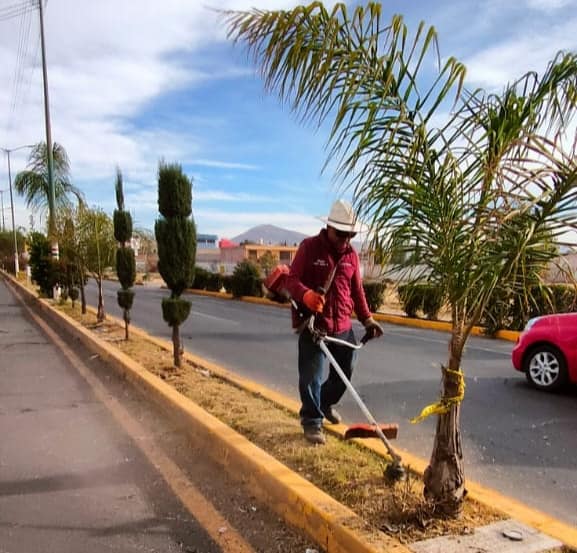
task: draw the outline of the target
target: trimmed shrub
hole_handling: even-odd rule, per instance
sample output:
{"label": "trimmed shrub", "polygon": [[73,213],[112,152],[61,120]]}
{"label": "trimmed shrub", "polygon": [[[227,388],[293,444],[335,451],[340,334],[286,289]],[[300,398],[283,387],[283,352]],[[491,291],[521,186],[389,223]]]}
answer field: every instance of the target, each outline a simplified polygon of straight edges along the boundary
{"label": "trimmed shrub", "polygon": [[422,302],[415,290],[415,286],[407,284],[398,286],[398,297],[403,309],[408,317],[414,318],[417,317],[417,312],[421,306]]}
{"label": "trimmed shrub", "polygon": [[407,316],[414,318],[417,317],[418,311],[422,311],[426,317],[433,320],[437,318],[438,313],[442,306],[444,298],[438,287],[434,285],[425,283],[412,283],[398,286],[398,294],[400,302]]}
{"label": "trimmed shrub", "polygon": [[155,231],[158,248],[158,269],[167,286],[175,296],[179,296],[185,289],[190,287],[194,279],[196,247],[196,231],[194,223],[191,219],[179,216],[168,219],[157,219],[155,226]]}
{"label": "trimmed shrub", "polygon": [[222,285],[225,289],[229,294],[232,290],[232,275],[223,275],[222,278]]}
{"label": "trimmed shrub", "polygon": [[116,256],[116,270],[119,281],[123,289],[128,289],[134,284],[136,277],[136,266],[134,252],[130,247],[121,247],[117,249]]}
{"label": "trimmed shrub", "polygon": [[439,312],[443,305],[444,298],[438,287],[431,285],[424,285],[422,311],[429,320],[436,320]]}
{"label": "trimmed shrub", "polygon": [[132,308],[135,292],[131,289],[121,289],[117,291],[117,297],[118,305],[124,310],[128,311]]}
{"label": "trimmed shrub", "polygon": [[207,290],[212,291],[219,292],[223,285],[223,276],[218,273],[209,273],[208,277],[207,286]]}
{"label": "trimmed shrub", "polygon": [[116,209],[113,214],[114,235],[117,242],[124,244],[131,240],[133,228],[131,214],[127,211]]}
{"label": "trimmed shrub", "polygon": [[191,287],[195,289],[202,290],[207,289],[207,284],[210,272],[205,269],[197,266],[195,269],[193,281]]}
{"label": "trimmed shrub", "polygon": [[189,316],[191,308],[191,302],[178,297],[174,298],[162,298],[162,312],[164,321],[171,327],[180,326]]}
{"label": "trimmed shrub", "polygon": [[191,204],[192,200],[192,192],[191,181],[182,171],[181,164],[168,164],[161,162],[159,166],[158,179],[158,188],[159,194],[158,199],[159,211],[161,215],[167,219],[175,217],[188,218],[192,212]]}
{"label": "trimmed shrub", "polygon": [[363,286],[365,294],[369,308],[372,312],[377,312],[381,306],[384,300],[384,294],[386,287],[386,283],[382,281],[367,281],[363,282]]}
{"label": "trimmed shrub", "polygon": [[244,296],[262,297],[262,286],[259,268],[255,264],[248,260],[243,261],[238,263],[234,270],[231,281],[231,292],[234,298],[238,298]]}

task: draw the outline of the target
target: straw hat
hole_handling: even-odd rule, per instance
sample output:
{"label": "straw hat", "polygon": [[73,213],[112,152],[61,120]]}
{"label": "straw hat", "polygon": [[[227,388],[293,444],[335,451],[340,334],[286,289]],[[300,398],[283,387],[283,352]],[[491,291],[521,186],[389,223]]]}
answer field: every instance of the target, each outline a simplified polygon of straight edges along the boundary
{"label": "straw hat", "polygon": [[354,233],[362,231],[364,226],[357,221],[351,204],[344,200],[338,200],[333,203],[328,217],[320,217],[327,225],[341,231]]}

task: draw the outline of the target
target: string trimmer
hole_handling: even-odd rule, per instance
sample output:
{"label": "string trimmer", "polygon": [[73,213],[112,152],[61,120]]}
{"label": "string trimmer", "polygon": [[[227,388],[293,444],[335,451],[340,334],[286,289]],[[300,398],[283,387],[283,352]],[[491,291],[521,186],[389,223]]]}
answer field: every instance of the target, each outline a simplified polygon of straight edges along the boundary
{"label": "string trimmer", "polygon": [[392,461],[385,467],[385,476],[388,481],[395,482],[405,478],[406,472],[401,463],[401,457],[395,452],[386,435],[387,433],[391,437],[396,437],[398,425],[380,426],[375,419],[328,348],[327,341],[357,350],[362,348],[370,338],[366,333],[361,340],[361,344],[355,344],[326,335],[314,328],[314,316],[310,316],[308,328],[314,340],[319,346],[349,391],[369,422],[371,426],[360,424],[350,426],[345,433],[345,438],[359,438],[378,437],[383,443]]}

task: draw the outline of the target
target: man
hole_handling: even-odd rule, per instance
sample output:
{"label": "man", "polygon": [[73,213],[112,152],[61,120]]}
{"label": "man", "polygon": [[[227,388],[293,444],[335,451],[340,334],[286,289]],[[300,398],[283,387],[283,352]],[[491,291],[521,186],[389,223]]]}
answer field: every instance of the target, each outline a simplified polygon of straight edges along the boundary
{"label": "man", "polygon": [[[333,205],[327,218],[321,218],[328,225],[316,236],[305,239],[299,247],[292,263],[287,281],[287,289],[294,300],[316,314],[316,327],[327,334],[356,344],[351,319],[353,309],[371,337],[382,336],[383,330],[373,318],[368,307],[362,284],[359,259],[350,242],[359,230],[351,204],[339,199]],[[338,424],[342,418],[334,408],[347,388],[331,365],[326,381],[321,384],[324,369],[325,357],[318,345],[314,343],[311,333],[306,329],[299,335],[298,350],[299,391],[302,404],[300,413],[305,439],[314,444],[325,444],[325,437],[321,429],[323,417],[333,424]],[[350,380],[356,359],[356,350],[337,344],[327,344],[339,365]],[[293,327],[298,328],[303,322],[293,308]]]}

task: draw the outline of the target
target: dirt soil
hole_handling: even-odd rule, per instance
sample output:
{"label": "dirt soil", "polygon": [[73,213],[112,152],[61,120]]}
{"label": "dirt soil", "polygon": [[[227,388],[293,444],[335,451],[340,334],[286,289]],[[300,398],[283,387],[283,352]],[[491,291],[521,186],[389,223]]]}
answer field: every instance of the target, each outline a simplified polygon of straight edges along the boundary
{"label": "dirt soil", "polygon": [[453,520],[438,516],[431,505],[424,500],[422,480],[412,473],[406,480],[391,487],[386,484],[383,473],[384,465],[383,459],[364,448],[329,435],[325,447],[310,446],[303,438],[298,416],[261,397],[246,391],[212,374],[206,369],[183,360],[183,367],[177,371],[172,365],[172,354],[145,340],[133,335],[128,342],[124,341],[124,329],[110,322],[97,325],[93,314],[82,315],[68,305],[59,306],[64,312],[78,320],[97,335],[117,347],[186,396],[299,474],[354,511],[373,526],[405,543],[445,535],[469,534],[474,528],[502,519],[503,515],[473,501],[466,501],[462,519]]}
{"label": "dirt soil", "polygon": [[[434,507],[423,498],[423,483],[421,477],[409,470],[407,479],[393,486],[388,485],[384,478],[384,460],[373,452],[356,444],[327,434],[326,446],[313,446],[304,441],[298,416],[282,407],[219,377],[203,367],[183,359],[183,366],[177,370],[172,363],[172,353],[138,336],[132,335],[127,343],[124,339],[124,328],[110,321],[98,324],[94,314],[81,315],[78,304],[73,311],[69,303],[57,306],[100,337],[113,345],[235,430],[356,513],[371,526],[407,544],[439,536],[471,534],[478,527],[506,518],[503,514],[471,500],[466,500],[462,517],[457,520],[449,519],[435,512]],[[562,548],[561,553],[577,553],[574,549]]]}

